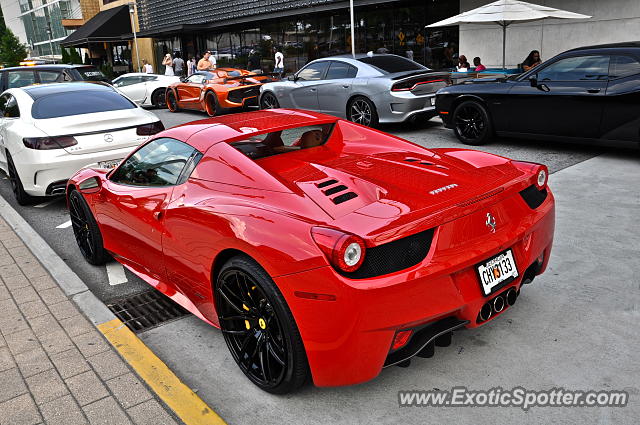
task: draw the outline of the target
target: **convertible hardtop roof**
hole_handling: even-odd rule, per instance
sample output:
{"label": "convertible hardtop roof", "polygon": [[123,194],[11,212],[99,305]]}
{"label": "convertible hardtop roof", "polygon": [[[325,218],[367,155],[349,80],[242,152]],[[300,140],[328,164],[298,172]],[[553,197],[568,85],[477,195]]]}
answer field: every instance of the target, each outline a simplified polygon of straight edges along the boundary
{"label": "convertible hardtop roof", "polygon": [[226,115],[187,123],[170,129],[163,132],[163,137],[171,137],[184,141],[201,152],[207,151],[212,145],[222,142],[230,142],[250,137],[251,135],[291,128],[336,122],[340,118],[315,112],[290,109],[273,109]]}
{"label": "convertible hardtop roof", "polygon": [[64,83],[54,83],[22,87],[21,89],[29,95],[34,101],[41,97],[53,94],[66,93],[77,91],[96,92],[96,91],[105,92],[112,92],[116,91],[110,85],[90,82],[66,82]]}
{"label": "convertible hardtop roof", "polygon": [[586,46],[572,49],[567,51],[570,52],[585,50],[614,49],[612,48],[621,49],[625,48],[630,49],[640,49],[640,41],[633,41],[631,42],[626,42],[614,43],[595,45]]}
{"label": "convertible hardtop roof", "polygon": [[23,66],[11,67],[0,69],[0,71],[23,70],[58,70],[65,69],[88,68],[97,68],[93,65],[81,64],[44,64],[42,65],[37,65]]}

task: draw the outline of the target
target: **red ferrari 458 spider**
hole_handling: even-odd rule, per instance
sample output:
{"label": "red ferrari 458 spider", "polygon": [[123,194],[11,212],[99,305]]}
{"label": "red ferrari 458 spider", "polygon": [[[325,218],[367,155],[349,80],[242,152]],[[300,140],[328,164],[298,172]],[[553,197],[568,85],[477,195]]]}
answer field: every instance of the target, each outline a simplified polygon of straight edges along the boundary
{"label": "red ferrari 458 spider", "polygon": [[231,354],[244,374],[259,387],[272,393],[286,393],[299,387],[310,375],[317,386],[350,385],[376,378],[384,367],[406,364],[413,356],[431,357],[435,345],[448,345],[453,329],[476,327],[500,315],[516,302],[521,286],[546,270],[554,233],[554,199],[547,185],[548,170],[543,165],[515,161],[483,152],[458,149],[426,149],[396,137],[331,116],[311,112],[277,109],[225,116],[191,123],[159,132],[112,170],[82,169],[69,180],[67,194],[74,233],[83,256],[94,265],[113,257],[141,278],[209,324],[221,328]]}

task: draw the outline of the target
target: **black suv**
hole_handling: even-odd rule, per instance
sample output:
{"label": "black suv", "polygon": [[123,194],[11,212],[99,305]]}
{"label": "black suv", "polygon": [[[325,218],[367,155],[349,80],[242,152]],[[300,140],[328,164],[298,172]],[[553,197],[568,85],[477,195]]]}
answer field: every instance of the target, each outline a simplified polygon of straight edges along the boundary
{"label": "black suv", "polygon": [[0,93],[10,88],[16,88],[36,84],[55,83],[59,82],[82,81],[96,82],[97,81],[110,83],[110,80],[98,69],[94,66],[90,65],[64,65],[43,65],[15,67],[0,69]]}

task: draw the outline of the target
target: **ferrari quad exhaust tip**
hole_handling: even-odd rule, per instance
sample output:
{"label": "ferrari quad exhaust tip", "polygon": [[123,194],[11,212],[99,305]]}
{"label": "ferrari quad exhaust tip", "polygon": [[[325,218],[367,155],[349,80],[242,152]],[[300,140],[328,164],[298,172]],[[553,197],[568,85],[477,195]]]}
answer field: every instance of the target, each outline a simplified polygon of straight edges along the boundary
{"label": "ferrari quad exhaust tip", "polygon": [[514,305],[516,301],[519,294],[518,293],[515,288],[510,288],[507,292],[505,296],[505,299],[508,306],[510,306]]}
{"label": "ferrari quad exhaust tip", "polygon": [[488,321],[491,316],[493,311],[492,308],[491,304],[488,302],[483,305],[481,309],[478,317],[480,322]]}
{"label": "ferrari quad exhaust tip", "polygon": [[493,303],[493,308],[494,312],[498,313],[502,311],[503,310],[505,306],[505,301],[504,299],[501,295],[494,298],[492,305]]}

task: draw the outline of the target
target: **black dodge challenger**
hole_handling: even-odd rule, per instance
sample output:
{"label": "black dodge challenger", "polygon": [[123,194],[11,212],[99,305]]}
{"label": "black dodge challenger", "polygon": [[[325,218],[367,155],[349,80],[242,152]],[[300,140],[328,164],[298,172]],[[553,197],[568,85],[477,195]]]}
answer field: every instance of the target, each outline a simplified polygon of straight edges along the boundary
{"label": "black dodge challenger", "polygon": [[578,48],[562,53],[522,74],[505,78],[471,80],[439,90],[436,97],[436,109],[447,128],[452,128],[459,140],[466,144],[477,145],[487,143],[494,135],[568,141],[595,141],[608,144],[629,144],[638,146],[640,139],[640,41]]}

